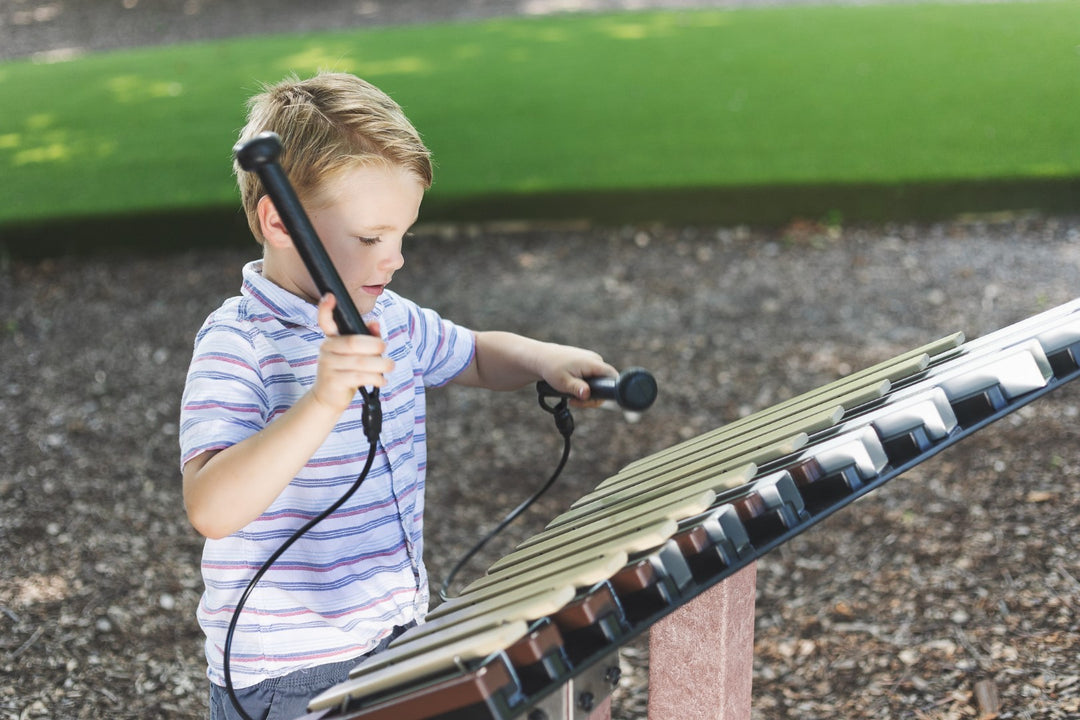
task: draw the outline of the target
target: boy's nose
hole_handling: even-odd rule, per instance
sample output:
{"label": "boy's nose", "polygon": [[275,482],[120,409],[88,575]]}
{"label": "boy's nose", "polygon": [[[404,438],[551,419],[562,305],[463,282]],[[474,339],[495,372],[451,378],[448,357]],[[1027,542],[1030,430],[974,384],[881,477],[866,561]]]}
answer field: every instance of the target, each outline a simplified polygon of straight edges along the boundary
{"label": "boy's nose", "polygon": [[404,266],[404,257],[400,247],[390,252],[391,253],[383,261],[384,268],[391,271],[395,271]]}

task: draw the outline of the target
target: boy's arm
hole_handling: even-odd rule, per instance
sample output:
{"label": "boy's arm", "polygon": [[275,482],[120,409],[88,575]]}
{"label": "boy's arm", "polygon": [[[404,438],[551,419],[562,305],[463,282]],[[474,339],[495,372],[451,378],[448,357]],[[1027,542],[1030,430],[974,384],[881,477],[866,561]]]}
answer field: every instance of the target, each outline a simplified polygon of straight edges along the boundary
{"label": "boy's arm", "polygon": [[300,471],[329,435],[340,416],[334,409],[318,401],[310,390],[295,405],[257,433],[238,443],[220,451],[208,451],[188,461],[183,470],[183,495],[189,521],[205,537],[218,538],[230,535],[261,515]]}
{"label": "boy's arm", "polygon": [[588,400],[590,388],[583,378],[617,375],[617,370],[605,362],[597,353],[580,348],[539,341],[511,333],[490,331],[475,333],[476,346],[473,362],[453,381],[458,384],[495,390],[513,390],[543,379],[558,391],[567,393],[580,400]]}
{"label": "boy's arm", "polygon": [[263,513],[300,471],[327,438],[361,386],[383,386],[384,374],[392,370],[393,362],[381,356],[386,346],[378,336],[339,336],[332,318],[333,296],[327,296],[319,306],[319,323],[328,336],[320,348],[316,381],[310,390],[291,408],[252,436],[223,450],[204,453],[188,461],[183,470],[183,496],[189,520],[200,533],[211,538],[221,538],[236,532]]}

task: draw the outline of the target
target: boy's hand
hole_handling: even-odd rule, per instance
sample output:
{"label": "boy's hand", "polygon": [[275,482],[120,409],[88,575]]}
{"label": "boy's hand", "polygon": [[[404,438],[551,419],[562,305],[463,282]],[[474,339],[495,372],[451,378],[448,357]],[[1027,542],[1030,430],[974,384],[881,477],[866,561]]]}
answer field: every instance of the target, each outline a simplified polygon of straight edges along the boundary
{"label": "boy's hand", "polygon": [[316,379],[311,391],[316,400],[343,413],[353,399],[359,387],[366,386],[382,387],[385,382],[385,373],[392,371],[394,363],[381,355],[387,347],[379,335],[379,327],[374,324],[370,327],[372,335],[341,335],[333,318],[333,310],[337,302],[332,294],[327,294],[320,301],[318,308],[318,318],[319,326],[327,336],[320,349]]}
{"label": "boy's hand", "polygon": [[617,376],[618,372],[614,367],[604,362],[600,355],[592,351],[570,346],[554,345],[549,356],[544,358],[542,368],[542,378],[557,391],[571,395],[573,399],[571,404],[580,407],[596,407],[603,403],[602,399],[593,400],[589,398],[590,389],[584,378],[609,377]]}

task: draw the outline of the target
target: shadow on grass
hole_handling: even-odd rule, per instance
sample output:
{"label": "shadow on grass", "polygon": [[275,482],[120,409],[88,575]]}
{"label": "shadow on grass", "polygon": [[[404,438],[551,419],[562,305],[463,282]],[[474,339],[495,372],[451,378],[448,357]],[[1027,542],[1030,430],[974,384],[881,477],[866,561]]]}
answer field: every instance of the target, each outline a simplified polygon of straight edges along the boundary
{"label": "shadow on grass", "polygon": [[[482,223],[496,221],[560,222],[571,220],[611,226],[656,222],[665,224],[782,226],[796,219],[849,223],[930,221],[954,218],[959,215],[1030,212],[1046,214],[1071,214],[1080,212],[1080,178],[985,180],[892,184],[841,184],[594,191],[510,194],[449,198],[433,194],[425,199],[421,215],[422,223]],[[194,248],[230,247],[253,242],[239,207],[210,207],[193,210],[178,210],[95,217],[66,218],[0,226],[0,251],[14,259],[33,259],[59,255],[118,252],[166,252]]]}

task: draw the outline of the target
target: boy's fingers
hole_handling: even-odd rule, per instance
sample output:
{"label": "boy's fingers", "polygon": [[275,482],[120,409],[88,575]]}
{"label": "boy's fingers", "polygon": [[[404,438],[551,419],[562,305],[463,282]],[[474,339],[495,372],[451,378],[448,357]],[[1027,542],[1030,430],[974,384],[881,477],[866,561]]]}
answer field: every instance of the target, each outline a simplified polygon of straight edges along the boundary
{"label": "boy's fingers", "polygon": [[614,377],[618,375],[618,370],[598,358],[596,363],[585,367],[577,368],[569,372],[565,380],[565,388],[564,392],[568,392],[574,400],[573,404],[579,407],[597,407],[603,403],[603,399],[593,399],[588,380],[595,378]]}
{"label": "boy's fingers", "polygon": [[328,337],[340,335],[336,322],[333,317],[333,311],[336,306],[336,299],[330,292],[321,298],[318,305],[318,323],[320,327]]}
{"label": "boy's fingers", "polygon": [[572,395],[579,400],[585,400],[590,394],[590,386],[583,380],[575,380],[572,384]]}
{"label": "boy's fingers", "polygon": [[394,365],[393,361],[385,356],[386,344],[381,338],[364,335],[336,335],[325,338],[320,347],[320,364],[324,364],[327,369],[336,372],[344,371],[349,372],[353,371],[387,373],[393,369]]}
{"label": "boy's fingers", "polygon": [[[320,299],[318,306],[318,323],[320,327],[328,337],[341,335],[333,315],[333,311],[336,307],[336,299],[332,293],[328,293]],[[381,338],[380,326],[377,321],[373,321],[367,324],[367,328],[373,338]]]}
{"label": "boy's fingers", "polygon": [[583,400],[590,398],[591,390],[587,380],[600,378],[615,377],[619,374],[617,369],[597,358],[595,363],[572,369],[568,374],[567,383],[569,392],[578,399]]}
{"label": "boy's fingers", "polygon": [[392,371],[394,364],[392,360],[375,353],[336,352],[331,350],[325,361],[330,363],[329,367],[335,371],[346,372],[363,372],[386,373]]}

